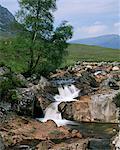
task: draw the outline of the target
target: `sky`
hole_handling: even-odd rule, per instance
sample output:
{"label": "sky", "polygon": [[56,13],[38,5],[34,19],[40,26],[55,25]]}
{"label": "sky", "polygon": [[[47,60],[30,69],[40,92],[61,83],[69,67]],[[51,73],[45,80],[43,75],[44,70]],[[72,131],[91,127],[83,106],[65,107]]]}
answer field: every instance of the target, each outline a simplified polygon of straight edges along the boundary
{"label": "sky", "polygon": [[[120,34],[120,0],[58,0],[57,3],[57,10],[54,14],[55,18],[55,26],[59,25],[61,22],[61,21],[65,20],[69,22],[74,28],[74,31],[73,40],[78,39],[80,39],[90,37],[94,37],[107,34]],[[18,9],[19,8],[17,0],[0,0],[0,4],[5,7],[9,9],[8,10],[14,14]]]}

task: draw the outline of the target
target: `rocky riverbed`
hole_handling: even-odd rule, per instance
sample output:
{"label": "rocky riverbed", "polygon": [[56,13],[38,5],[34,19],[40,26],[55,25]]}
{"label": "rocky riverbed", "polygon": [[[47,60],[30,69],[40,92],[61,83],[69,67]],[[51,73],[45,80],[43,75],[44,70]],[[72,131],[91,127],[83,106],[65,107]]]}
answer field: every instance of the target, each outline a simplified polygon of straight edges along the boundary
{"label": "rocky riverbed", "polygon": [[[112,142],[119,129],[118,125],[120,116],[119,117],[120,97],[120,63],[105,63],[107,62],[96,63],[78,62],[73,66],[67,67],[62,69],[56,70],[56,72],[52,73],[46,78],[42,77],[39,79],[34,75],[30,78],[25,78],[23,75],[14,73],[8,68],[4,66],[0,67],[0,136],[0,150],[9,149],[14,150],[20,149],[24,149],[28,150],[32,149],[45,150],[49,149],[52,150],[77,150],[98,149],[106,147],[106,149],[113,149],[115,144]],[[55,95],[58,94],[58,87],[63,86],[61,87],[72,85],[70,84],[74,84],[80,91],[78,97],[73,101],[68,102],[66,101],[59,104],[58,109],[61,114],[63,119],[66,119],[72,121],[77,122],[78,125],[73,125],[58,127],[54,121],[49,121],[42,123],[35,118],[40,118],[44,117],[47,108],[51,103],[55,102]]]}

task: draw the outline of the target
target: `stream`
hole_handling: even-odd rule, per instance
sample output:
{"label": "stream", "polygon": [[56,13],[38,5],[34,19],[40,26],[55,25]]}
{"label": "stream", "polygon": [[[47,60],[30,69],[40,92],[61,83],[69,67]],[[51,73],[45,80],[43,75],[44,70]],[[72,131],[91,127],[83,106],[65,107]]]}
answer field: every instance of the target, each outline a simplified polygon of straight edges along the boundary
{"label": "stream", "polygon": [[[47,107],[45,111],[45,115],[44,118],[40,118],[39,120],[43,122],[46,122],[47,120],[51,120],[55,121],[58,126],[62,126],[65,125],[71,128],[71,129],[75,129],[79,130],[83,137],[91,139],[89,141],[89,145],[88,149],[95,150],[110,150],[111,137],[112,138],[117,133],[118,129],[118,124],[114,123],[96,123],[92,122],[90,123],[80,122],[76,122],[64,119],[63,120],[61,114],[58,110],[58,105],[62,102],[72,101],[76,101],[76,99],[79,95],[80,90],[78,90],[72,83],[71,85],[67,85],[63,87],[62,86],[58,88],[59,94],[60,95],[55,95],[54,97],[56,101],[52,103]],[[107,114],[109,113],[107,108]]]}

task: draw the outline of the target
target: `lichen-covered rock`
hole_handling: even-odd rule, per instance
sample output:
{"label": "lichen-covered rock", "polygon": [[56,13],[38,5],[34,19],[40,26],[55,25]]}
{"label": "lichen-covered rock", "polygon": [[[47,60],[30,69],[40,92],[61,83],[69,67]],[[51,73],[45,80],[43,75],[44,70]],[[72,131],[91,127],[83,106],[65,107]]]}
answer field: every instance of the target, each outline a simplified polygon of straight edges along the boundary
{"label": "lichen-covered rock", "polygon": [[12,102],[10,103],[12,103],[12,107],[13,111],[15,111],[20,114],[22,115],[33,116],[37,113],[37,114],[42,115],[42,111],[41,107],[38,103],[36,96],[36,92],[35,94],[34,91],[30,88],[19,88],[15,90],[16,94],[15,100]]}

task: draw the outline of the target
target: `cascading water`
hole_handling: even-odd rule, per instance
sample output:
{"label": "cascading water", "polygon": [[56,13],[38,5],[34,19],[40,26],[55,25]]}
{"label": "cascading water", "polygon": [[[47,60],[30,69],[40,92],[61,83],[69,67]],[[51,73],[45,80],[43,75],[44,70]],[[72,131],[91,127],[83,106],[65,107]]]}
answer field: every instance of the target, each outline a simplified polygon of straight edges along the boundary
{"label": "cascading water", "polygon": [[53,103],[48,106],[45,111],[45,117],[43,119],[39,119],[44,122],[48,120],[52,120],[56,122],[58,126],[63,125],[70,124],[74,124],[74,122],[68,120],[62,119],[61,114],[58,110],[58,105],[62,102],[71,101],[75,101],[74,97],[75,98],[78,97],[80,91],[73,85],[69,86],[61,87],[58,88],[59,94],[60,95],[57,95],[54,97],[56,101],[56,102]]}
{"label": "cascading water", "polygon": [[57,95],[54,97],[56,101],[62,102],[69,101],[73,101],[74,98],[78,97],[79,93],[79,90],[73,85],[69,86],[64,86],[64,89],[63,87],[59,87],[58,89],[59,93],[59,95]]}

